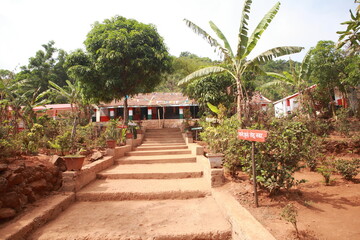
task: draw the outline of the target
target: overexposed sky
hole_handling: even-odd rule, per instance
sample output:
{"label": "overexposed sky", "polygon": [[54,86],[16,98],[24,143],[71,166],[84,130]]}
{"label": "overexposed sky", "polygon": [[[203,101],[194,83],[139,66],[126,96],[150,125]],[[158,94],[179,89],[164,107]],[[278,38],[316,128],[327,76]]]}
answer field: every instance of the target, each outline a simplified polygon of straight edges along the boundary
{"label": "overexposed sky", "polygon": [[[186,18],[192,21],[214,36],[207,22],[211,20],[222,30],[235,52],[240,18],[244,0],[100,0],[0,0],[0,69],[5,69],[19,71],[19,67],[28,64],[28,59],[35,55],[36,51],[42,49],[41,45],[53,40],[55,41],[55,47],[63,49],[68,52],[84,47],[83,43],[94,22],[103,20],[118,15],[134,19],[147,24],[151,23],[157,27],[159,34],[163,37],[171,55],[177,56],[185,50],[203,57],[218,58],[206,41],[194,33],[184,23],[182,19]],[[252,55],[252,57],[270,48],[281,46],[302,46],[306,48],[303,52],[290,57],[295,60],[301,61],[306,51],[320,40],[332,40],[336,42],[338,38],[336,31],[345,29],[340,23],[350,19],[349,9],[355,10],[356,6],[353,0],[280,0],[281,4],[280,11],[263,35]],[[271,7],[278,1],[275,0],[253,0],[250,18],[250,35],[254,28]]]}

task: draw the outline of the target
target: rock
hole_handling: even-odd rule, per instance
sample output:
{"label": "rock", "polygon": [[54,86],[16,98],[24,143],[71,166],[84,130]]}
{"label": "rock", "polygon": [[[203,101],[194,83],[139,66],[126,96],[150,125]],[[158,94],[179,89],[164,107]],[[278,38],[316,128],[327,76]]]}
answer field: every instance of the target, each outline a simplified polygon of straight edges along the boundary
{"label": "rock", "polygon": [[56,166],[58,161],[61,160],[61,157],[57,155],[53,155],[49,160],[49,162],[50,162],[54,165]]}
{"label": "rock", "polygon": [[48,182],[52,180],[53,176],[50,172],[46,172],[45,171],[44,176],[46,180],[47,182],[48,180]]}
{"label": "rock", "polygon": [[8,169],[8,165],[6,164],[0,164],[0,172],[5,171]]}
{"label": "rock", "polygon": [[95,161],[102,158],[103,156],[103,154],[99,151],[95,151],[90,158],[90,161]]}
{"label": "rock", "polygon": [[24,182],[24,177],[22,176],[23,175],[18,173],[16,174],[17,173],[13,174],[9,177],[8,182],[8,186],[11,187],[15,185],[22,184],[20,183]]}
{"label": "rock", "polygon": [[[54,166],[58,167],[60,171],[64,172],[68,169],[66,169],[66,165],[64,159],[58,156],[57,156],[56,160],[53,160],[53,162]],[[52,156],[54,157],[54,159],[56,158],[54,156],[56,156],[56,155]]]}
{"label": "rock", "polygon": [[25,169],[26,168],[24,163],[23,163],[14,169],[14,173],[20,173],[24,171]]}
{"label": "rock", "polygon": [[47,188],[47,183],[45,179],[41,179],[36,181],[35,181],[29,184],[29,185],[32,189],[32,190],[37,192],[40,191],[40,192],[46,190]]}
{"label": "rock", "polygon": [[3,202],[4,207],[8,207],[16,209],[19,209],[20,207],[20,203],[18,195],[16,192],[8,192],[1,197],[1,201]]}
{"label": "rock", "polygon": [[7,188],[8,184],[8,180],[6,178],[2,177],[0,177],[0,193],[5,192]]}
{"label": "rock", "polygon": [[12,218],[13,217],[16,215],[16,211],[14,209],[10,208],[0,208],[0,219]]}

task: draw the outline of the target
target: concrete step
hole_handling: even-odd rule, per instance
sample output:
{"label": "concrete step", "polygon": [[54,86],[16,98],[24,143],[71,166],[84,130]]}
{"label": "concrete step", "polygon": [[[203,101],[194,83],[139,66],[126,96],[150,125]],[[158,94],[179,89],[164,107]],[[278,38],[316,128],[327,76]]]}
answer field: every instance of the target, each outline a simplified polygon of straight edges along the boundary
{"label": "concrete step", "polygon": [[178,143],[165,143],[167,142],[161,143],[156,143],[158,144],[154,143],[155,144],[149,143],[144,143],[144,142],[139,146],[143,147],[147,147],[160,146],[173,146],[184,145],[185,143],[186,142]]}
{"label": "concrete step", "polygon": [[119,239],[143,239],[192,240],[231,240],[231,225],[223,216],[216,203],[210,196],[205,198],[182,200],[140,201],[115,201],[93,202],[76,202],[66,210],[57,218],[35,232],[29,239],[106,239],[110,240]]}
{"label": "concrete step", "polygon": [[132,151],[125,153],[125,156],[146,156],[163,155],[169,155],[186,154],[191,154],[191,150],[181,149],[177,149],[179,150],[162,150],[144,151]]}
{"label": "concrete step", "polygon": [[153,136],[145,135],[145,138],[143,139],[154,140],[172,140],[183,139],[183,137],[182,136],[170,135],[172,136],[166,135],[155,135]]}
{"label": "concrete step", "polygon": [[144,164],[165,163],[183,163],[196,162],[196,157],[190,154],[183,154],[179,155],[169,155],[149,156],[126,156],[115,160],[115,164]]}
{"label": "concrete step", "polygon": [[178,143],[185,144],[185,140],[181,139],[171,140],[160,140],[162,139],[156,140],[150,140],[144,139],[143,144],[169,144]]}
{"label": "concrete step", "polygon": [[146,129],[146,132],[144,133],[153,132],[181,132],[179,128],[160,128],[158,129]]}
{"label": "concrete step", "polygon": [[199,198],[211,195],[209,184],[202,178],[187,178],[185,179],[113,179],[97,180],[76,193],[76,199],[79,201],[105,201],[109,200],[113,201],[130,200],[179,199]]}
{"label": "concrete step", "polygon": [[140,146],[136,148],[135,147],[135,151],[141,151],[158,150],[165,150],[182,149],[188,149],[188,146],[186,145],[178,145],[172,146],[165,145],[163,146]]}
{"label": "concrete step", "polygon": [[201,166],[196,163],[166,163],[164,164],[143,164],[121,165],[116,165],[102,172],[97,174],[97,179],[170,179],[193,178],[200,178],[203,174]]}

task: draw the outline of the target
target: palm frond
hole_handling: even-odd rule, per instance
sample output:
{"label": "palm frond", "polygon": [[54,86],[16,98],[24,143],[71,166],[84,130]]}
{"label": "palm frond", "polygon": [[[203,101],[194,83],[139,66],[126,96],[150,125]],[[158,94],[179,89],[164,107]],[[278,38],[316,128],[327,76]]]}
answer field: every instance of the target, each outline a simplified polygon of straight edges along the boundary
{"label": "palm frond", "polygon": [[233,52],[229,43],[225,36],[219,28],[211,21],[209,22],[210,26],[219,38],[224,42],[224,46],[231,58],[234,58]]}
{"label": "palm frond", "polygon": [[305,48],[302,47],[294,46],[285,46],[281,47],[278,47],[270,49],[264,52],[257,56],[253,59],[245,64],[245,68],[253,64],[258,65],[263,64],[275,58],[282,56],[300,52],[301,51]]}
{"label": "palm frond", "polygon": [[246,48],[248,44],[248,23],[252,0],[246,0],[244,3],[242,14],[240,22],[240,25],[238,37],[238,42],[237,53],[236,55],[239,60],[244,59],[243,56],[246,50]]}
{"label": "palm frond", "polygon": [[196,71],[190,74],[186,77],[179,81],[178,86],[180,86],[188,83],[199,78],[203,77],[208,76],[214,73],[218,73],[223,72],[228,70],[226,69],[221,67],[215,66],[211,67],[207,67]]}
{"label": "palm frond", "polygon": [[310,62],[311,56],[311,52],[313,48],[311,48],[306,54],[301,64],[299,74],[299,79],[304,80],[306,80],[309,76]]}
{"label": "palm frond", "polygon": [[249,42],[246,48],[246,51],[243,57],[244,58],[250,54],[253,49],[254,49],[262,34],[267,28],[274,18],[278,12],[280,8],[280,2],[277,2],[269,12],[265,15],[256,28],[249,39]]}
{"label": "palm frond", "polygon": [[198,26],[194,23],[189,20],[185,19],[184,20],[187,26],[193,30],[194,32],[202,37],[211,45],[209,46],[215,47],[215,52],[218,52],[221,58],[223,54],[227,59],[229,57],[229,53],[226,48],[222,47],[215,38],[214,38],[204,30]]}
{"label": "palm frond", "polygon": [[275,80],[274,80],[270,82],[264,84],[259,87],[259,89],[263,89],[273,87],[277,87],[286,85],[290,86],[294,86],[293,85],[287,82],[282,81],[282,80],[277,79]]}

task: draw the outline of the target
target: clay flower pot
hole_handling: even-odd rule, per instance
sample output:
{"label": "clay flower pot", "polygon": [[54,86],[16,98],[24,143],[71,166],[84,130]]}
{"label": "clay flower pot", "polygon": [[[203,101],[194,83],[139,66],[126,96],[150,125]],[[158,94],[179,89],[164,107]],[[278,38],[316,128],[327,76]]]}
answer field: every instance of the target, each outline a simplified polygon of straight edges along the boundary
{"label": "clay flower pot", "polygon": [[64,160],[68,171],[77,171],[81,170],[85,157],[86,156],[80,155],[68,155],[63,157]]}
{"label": "clay flower pot", "polygon": [[133,137],[133,133],[126,133],[126,138],[128,139],[132,139]]}
{"label": "clay flower pot", "polygon": [[107,140],[106,143],[107,143],[107,147],[110,148],[115,148],[116,146],[116,140]]}

